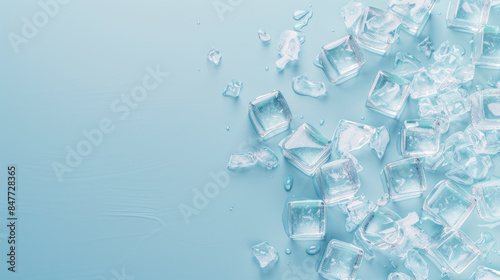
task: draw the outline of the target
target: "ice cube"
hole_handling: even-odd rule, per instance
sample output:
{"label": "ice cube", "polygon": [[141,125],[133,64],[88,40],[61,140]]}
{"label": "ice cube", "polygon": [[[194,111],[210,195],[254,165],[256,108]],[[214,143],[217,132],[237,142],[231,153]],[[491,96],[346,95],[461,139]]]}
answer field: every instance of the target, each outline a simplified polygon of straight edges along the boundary
{"label": "ice cube", "polygon": [[318,167],[330,157],[331,153],[331,144],[333,143],[324,136],[315,128],[309,124],[303,123],[293,133],[282,140],[280,144],[283,154],[293,165],[306,174],[312,176]]}
{"label": "ice cube", "polygon": [[444,161],[444,155],[443,157],[444,149],[444,144],[442,143],[441,142],[439,150],[435,155],[429,156],[424,157],[424,166],[425,170],[431,171],[433,172],[443,165]]}
{"label": "ice cube", "polygon": [[393,67],[394,71],[395,74],[404,77],[409,77],[414,75],[418,72],[424,69],[424,68],[421,62],[412,55],[408,53],[400,52],[399,51],[396,55]]}
{"label": "ice cube", "polygon": [[437,49],[433,54],[433,58],[437,61],[441,61],[442,60],[444,56],[448,54],[450,50],[450,45],[449,41],[443,41],[445,42],[441,43]]}
{"label": "ice cube", "polygon": [[415,280],[415,279],[408,275],[404,273],[396,272],[394,272],[390,274],[389,275],[387,279],[388,280]]}
{"label": "ice cube", "polygon": [[474,179],[481,179],[485,178],[492,164],[490,156],[482,156],[476,154],[471,146],[455,149],[452,155],[451,162],[455,167],[460,169],[464,169],[469,176]]}
{"label": "ice cube", "polygon": [[398,118],[406,103],[410,89],[410,82],[403,78],[383,71],[379,71],[372,86],[366,101],[366,106],[371,109],[387,116],[394,118]]}
{"label": "ice cube", "polygon": [[442,107],[448,116],[452,119],[464,114],[470,111],[470,105],[469,101],[464,97],[468,95],[466,88],[460,87],[454,87],[443,93],[439,95],[437,99],[437,103]]}
{"label": "ice cube", "polygon": [[319,200],[300,200],[296,201],[292,201],[288,202],[288,233],[290,238],[294,240],[317,240],[324,239],[325,233],[325,205],[323,201]]}
{"label": "ice cube", "polygon": [[359,196],[361,197],[356,197],[351,200],[347,203],[340,206],[343,212],[348,215],[345,225],[346,231],[351,232],[355,230],[359,224],[361,224],[369,213],[370,213],[376,208],[375,204],[368,200],[363,196]]}
{"label": "ice cube", "polygon": [[279,165],[279,161],[277,156],[276,155],[270,148],[266,147],[261,147],[263,148],[258,149],[254,154],[256,158],[260,165],[270,170],[275,168]]}
{"label": "ice cube", "polygon": [[363,250],[351,244],[343,242],[338,240],[332,239],[328,244],[324,255],[319,266],[318,273],[323,277],[330,280],[355,280],[357,272],[362,262],[364,253]]}
{"label": "ice cube", "polygon": [[404,234],[401,227],[397,222],[402,218],[394,212],[388,209],[379,208],[368,215],[359,229],[360,236],[363,242],[371,246],[384,250],[390,249],[400,245],[403,240]]}
{"label": "ice cube", "polygon": [[442,180],[437,184],[424,201],[423,209],[439,222],[446,226],[453,228],[458,228],[463,224],[475,207],[476,202],[475,198],[460,187],[448,180]]}
{"label": "ice cube", "polygon": [[253,126],[262,138],[267,139],[277,134],[289,129],[292,118],[292,114],[284,97],[280,91],[275,91],[258,97],[249,104],[249,117]]}
{"label": "ice cube", "polygon": [[387,164],[383,170],[383,185],[386,193],[390,195],[391,200],[398,201],[418,197],[426,190],[427,186],[425,175],[423,168],[423,162],[418,158],[407,158]]}
{"label": "ice cube", "polygon": [[470,185],[474,183],[474,180],[470,174],[463,168],[456,168],[449,170],[445,175],[447,178],[460,184],[466,185]]}
{"label": "ice cube", "polygon": [[401,18],[403,27],[409,34],[414,35],[418,34],[427,21],[432,10],[437,0],[390,0],[389,3],[389,9],[395,13]]}
{"label": "ice cube", "polygon": [[417,280],[427,280],[429,271],[428,265],[427,263],[419,253],[415,250],[410,250],[407,254],[407,256],[404,262],[404,266],[409,270],[412,272],[416,279]]}
{"label": "ice cube", "polygon": [[228,164],[227,169],[232,170],[237,170],[237,169],[249,167],[254,165],[257,163],[257,159],[253,153],[249,152],[250,153],[244,153],[234,154],[230,156],[230,159]]}
{"label": "ice cube", "polygon": [[344,22],[345,25],[349,33],[354,33],[356,27],[364,11],[364,5],[354,0],[352,1],[351,1],[343,7],[341,8],[340,13],[343,18]]}
{"label": "ice cube", "polygon": [[439,151],[440,141],[440,136],[439,125],[437,121],[432,119],[419,119],[417,120],[406,120],[404,123],[401,134],[401,152],[404,157],[409,157],[430,156],[434,155]]}
{"label": "ice cube", "polygon": [[370,141],[370,147],[376,152],[377,156],[381,159],[384,155],[387,146],[390,140],[390,137],[388,129],[384,126],[380,126],[382,127],[377,128]]}
{"label": "ice cube", "polygon": [[281,57],[280,59],[276,61],[276,65],[279,70],[284,69],[288,62],[300,59],[299,58],[299,55],[301,44],[299,37],[299,35],[296,31],[286,30],[281,33],[280,38],[278,44],[278,52]]}
{"label": "ice cube", "polygon": [[220,51],[214,48],[208,52],[207,59],[212,62],[217,66],[219,65],[221,60],[222,56]]}
{"label": "ice cube", "polygon": [[319,63],[328,78],[334,83],[339,84],[357,75],[364,63],[364,58],[355,39],[351,35],[347,35],[339,39],[322,47],[321,53],[319,55]]}
{"label": "ice cube", "polygon": [[303,74],[301,75],[293,78],[292,81],[292,87],[296,94],[313,97],[317,97],[322,96],[326,94],[326,88],[324,83],[322,82],[314,82],[309,80],[307,76],[308,75]]}
{"label": "ice cube", "polygon": [[279,257],[279,255],[276,249],[267,242],[263,242],[259,244],[258,244],[253,247],[252,246],[252,251],[261,268],[267,268],[272,266],[278,261]]}
{"label": "ice cube", "polygon": [[481,259],[485,259],[490,251],[496,243],[496,240],[491,233],[487,232],[483,232],[480,237],[475,243],[475,244],[481,251]]}
{"label": "ice cube", "polygon": [[496,68],[500,68],[500,28],[491,26],[487,26],[480,29],[474,36],[472,48],[472,63],[475,65]]}
{"label": "ice cube", "polygon": [[380,54],[385,54],[392,44],[398,37],[399,33],[399,27],[401,22],[398,16],[391,12],[372,7],[367,7],[364,12],[357,25],[355,34],[359,44],[368,50]]}
{"label": "ice cube", "polygon": [[437,94],[437,90],[438,86],[434,78],[430,75],[426,69],[423,69],[414,75],[410,88],[411,96],[414,99],[425,97]]}
{"label": "ice cube", "polygon": [[263,30],[264,29],[259,29],[258,32],[258,36],[261,42],[267,44],[270,42],[271,38],[272,37]]}
{"label": "ice cube", "polygon": [[361,148],[370,142],[373,136],[376,132],[376,128],[371,126],[345,120],[340,120],[333,137],[334,146],[338,154],[347,154],[352,151],[357,150]]}
{"label": "ice cube", "polygon": [[459,84],[465,84],[471,81],[474,77],[475,72],[475,68],[473,64],[470,64],[457,68],[454,73],[453,76]]}
{"label": "ice cube", "polygon": [[492,155],[496,154],[500,152],[500,130],[483,130],[479,131],[473,127],[475,126],[469,125],[465,131],[469,136],[472,140],[474,149],[477,154],[488,154]]}
{"label": "ice cube", "polygon": [[239,97],[240,92],[243,85],[243,83],[233,79],[227,84],[222,92],[222,95],[236,98]]}
{"label": "ice cube", "polygon": [[357,171],[353,163],[350,159],[340,159],[335,161],[324,164],[316,171],[316,181],[318,185],[324,202],[328,205],[336,204],[354,197],[354,196],[360,187],[360,182]]}
{"label": "ice cube", "polygon": [[490,11],[491,4],[492,0],[451,0],[448,10],[447,19],[447,24],[449,28],[458,29],[456,30],[466,32],[471,33],[476,32],[487,23]]}
{"label": "ice cube", "polygon": [[482,130],[495,129],[500,129],[500,89],[489,89],[477,92],[471,95],[471,111],[472,123],[476,129]]}
{"label": "ice cube", "polygon": [[474,273],[469,280],[500,280],[500,271],[495,270],[487,267],[482,266],[478,266],[478,267]]}
{"label": "ice cube", "polygon": [[450,273],[450,272],[460,274],[480,255],[481,251],[464,233],[459,230],[455,230],[449,231],[444,229],[434,234],[429,252],[431,259],[443,272]]}
{"label": "ice cube", "polygon": [[435,49],[435,47],[433,43],[430,39],[430,37],[426,37],[424,40],[417,45],[417,49],[423,53],[428,57],[430,57],[434,51]]}
{"label": "ice cube", "polygon": [[477,201],[477,210],[480,217],[484,220],[489,222],[493,222],[500,221],[500,179],[490,179],[492,180],[483,181],[476,184],[472,186],[472,191]]}

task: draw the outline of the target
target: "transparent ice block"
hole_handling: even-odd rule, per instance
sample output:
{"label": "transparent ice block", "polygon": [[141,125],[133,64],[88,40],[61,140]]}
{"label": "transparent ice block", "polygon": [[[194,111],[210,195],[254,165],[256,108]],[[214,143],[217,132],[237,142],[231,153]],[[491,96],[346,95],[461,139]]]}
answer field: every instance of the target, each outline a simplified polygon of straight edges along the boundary
{"label": "transparent ice block", "polygon": [[354,150],[357,150],[369,143],[373,136],[377,132],[376,128],[368,125],[341,119],[334,133],[333,141],[335,149],[338,154],[344,154],[349,153]]}
{"label": "transparent ice block", "polygon": [[457,30],[470,33],[476,32],[487,23],[490,11],[491,4],[492,0],[451,0],[449,5],[447,17],[447,24],[449,28],[457,29]]}
{"label": "transparent ice block", "polygon": [[316,181],[318,185],[325,204],[330,205],[345,201],[353,197],[360,187],[360,182],[357,171],[351,159],[340,159],[335,161],[324,164],[316,171]]}
{"label": "transparent ice block", "polygon": [[252,251],[261,268],[264,268],[269,267],[273,265],[278,261],[279,257],[279,255],[276,249],[267,242],[263,242],[259,244],[258,244],[253,247],[252,246]]}
{"label": "transparent ice block", "polygon": [[419,158],[407,158],[387,164],[383,170],[383,185],[386,193],[390,195],[391,200],[398,201],[418,197],[425,191],[427,186],[426,181],[423,163]]}
{"label": "transparent ice block", "polygon": [[472,57],[472,63],[475,65],[493,68],[500,68],[500,28],[497,26],[486,26],[475,33],[473,41],[471,59]]}
{"label": "transparent ice block", "polygon": [[359,229],[359,233],[362,240],[364,242],[369,246],[376,247],[382,250],[387,250],[400,245],[403,240],[404,235],[401,227],[397,222],[402,218],[394,212],[388,209],[379,208],[375,211],[370,213],[368,215]]}
{"label": "transparent ice block", "polygon": [[404,122],[401,134],[401,152],[404,157],[409,157],[430,156],[434,155],[439,151],[440,145],[440,138],[439,123],[433,119],[420,119],[416,120],[408,120]]}
{"label": "transparent ice block", "polygon": [[394,118],[398,118],[406,103],[410,92],[410,82],[403,78],[384,71],[379,71],[371,88],[366,102],[366,106],[371,109],[387,116]]}
{"label": "transparent ice block", "polygon": [[323,277],[330,280],[355,280],[357,272],[362,262],[364,253],[363,250],[351,244],[336,240],[331,240],[328,244],[327,248],[319,266],[318,273]]}
{"label": "transparent ice block", "polygon": [[392,44],[398,37],[399,33],[399,28],[401,21],[397,15],[391,12],[372,7],[367,7],[359,21],[355,31],[358,43],[367,50],[380,54],[385,54]]}
{"label": "transparent ice block", "polygon": [[486,221],[493,222],[500,221],[500,179],[490,179],[492,180],[483,181],[472,186],[472,191],[475,196],[477,200],[477,209],[479,214],[482,219]]}
{"label": "transparent ice block", "polygon": [[292,201],[288,202],[288,233],[290,238],[296,240],[319,240],[324,239],[325,233],[325,205],[323,201],[319,200],[301,200],[297,201]]}
{"label": "transparent ice block", "polygon": [[319,62],[327,77],[334,83],[339,84],[357,75],[364,62],[364,58],[355,39],[351,35],[347,35],[339,39],[322,47],[319,57]]}
{"label": "transparent ice block", "polygon": [[486,89],[488,90],[478,91],[471,95],[471,111],[472,123],[476,129],[481,130],[500,129],[500,89]]}
{"label": "transparent ice block", "polygon": [[249,117],[252,124],[257,132],[262,138],[267,139],[273,136],[289,129],[292,118],[292,114],[288,105],[283,95],[280,91],[275,91],[258,97],[249,104]]}
{"label": "transparent ice block", "polygon": [[434,6],[437,1],[435,0],[390,0],[389,3],[389,9],[395,13],[401,18],[404,29],[406,31],[411,35],[415,35],[420,32],[420,31],[427,21]]}

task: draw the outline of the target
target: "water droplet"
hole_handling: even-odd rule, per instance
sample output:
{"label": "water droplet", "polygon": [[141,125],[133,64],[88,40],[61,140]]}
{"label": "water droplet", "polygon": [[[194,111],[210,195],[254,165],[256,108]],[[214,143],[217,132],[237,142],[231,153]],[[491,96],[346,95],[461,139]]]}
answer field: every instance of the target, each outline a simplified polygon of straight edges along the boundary
{"label": "water droplet", "polygon": [[284,187],[286,191],[290,191],[292,189],[294,181],[294,179],[292,175],[289,175],[286,179],[284,183]]}
{"label": "water droplet", "polygon": [[441,12],[439,12],[438,15],[441,15]]}
{"label": "water droplet", "polygon": [[200,25],[200,21],[197,21],[197,25]]}
{"label": "water droplet", "polygon": [[320,252],[321,248],[320,246],[312,245],[313,246],[309,246],[306,250],[306,253],[310,255],[315,255]]}
{"label": "water droplet", "polygon": [[300,118],[303,119],[305,117],[302,115],[300,115]]}
{"label": "water droplet", "polygon": [[365,120],[365,117],[363,116],[362,115],[361,120]]}
{"label": "water droplet", "polygon": [[287,265],[290,265],[291,263],[291,261],[289,261],[288,260]]}
{"label": "water droplet", "polygon": [[387,265],[384,265],[384,268],[387,268]]}
{"label": "water droplet", "polygon": [[229,210],[232,211],[233,211],[234,207],[234,205],[233,205],[231,206],[230,206]]}
{"label": "water droplet", "polygon": [[269,69],[269,67],[267,66],[265,66],[265,71],[268,71]]}
{"label": "water droplet", "polygon": [[230,131],[230,126],[227,126],[226,129],[226,131]]}
{"label": "water droplet", "polygon": [[312,6],[312,4],[309,4],[310,9]]}
{"label": "water droplet", "polygon": [[335,32],[335,29],[331,29],[331,32]]}
{"label": "water droplet", "polygon": [[292,249],[286,248],[285,251],[286,254],[289,255],[290,255],[292,251],[290,250]]}
{"label": "water droplet", "polygon": [[323,125],[324,125],[325,122],[322,118],[319,123],[321,127]]}

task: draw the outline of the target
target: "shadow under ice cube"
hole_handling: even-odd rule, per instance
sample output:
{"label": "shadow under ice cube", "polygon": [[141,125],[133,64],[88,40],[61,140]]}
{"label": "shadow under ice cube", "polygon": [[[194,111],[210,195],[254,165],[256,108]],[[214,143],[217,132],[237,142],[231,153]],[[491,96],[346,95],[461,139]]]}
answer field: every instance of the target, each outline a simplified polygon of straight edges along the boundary
{"label": "shadow under ice cube", "polygon": [[474,36],[472,48],[472,53],[471,58],[474,65],[482,66],[492,68],[500,68],[500,28],[497,26],[486,26],[478,31]]}
{"label": "shadow under ice cube", "polygon": [[347,80],[357,75],[364,62],[364,58],[355,39],[351,35],[347,35],[339,39],[322,47],[319,57],[319,62],[328,78],[334,83],[338,84]]}
{"label": "shadow under ice cube", "polygon": [[401,134],[401,152],[404,157],[409,157],[430,156],[434,155],[439,151],[440,145],[440,137],[439,124],[436,120],[430,119],[419,119],[417,120],[408,120],[404,122]]}
{"label": "shadow under ice cube", "polygon": [[325,233],[325,205],[323,201],[319,200],[303,200],[299,201],[292,201],[288,202],[288,233],[290,238],[296,240],[319,240],[324,239]]}
{"label": "shadow under ice cube", "polygon": [[385,115],[394,118],[398,118],[407,101],[410,91],[410,82],[403,78],[383,71],[379,71],[373,84],[366,102],[366,107]]}
{"label": "shadow under ice cube", "polygon": [[351,159],[340,159],[323,165],[316,171],[316,179],[325,204],[334,204],[353,198],[360,187],[360,182],[357,171]]}
{"label": "shadow under ice cube", "polygon": [[275,91],[258,97],[249,104],[249,117],[253,126],[257,132],[262,138],[267,139],[277,134],[289,129],[290,123],[293,117],[286,101],[284,97],[280,91]]}
{"label": "shadow under ice cube", "polygon": [[383,177],[385,192],[390,195],[391,200],[398,201],[418,197],[426,190],[426,181],[423,163],[419,158],[407,158],[387,164],[383,170]]}
{"label": "shadow under ice cube", "polygon": [[457,29],[457,30],[470,33],[476,32],[487,23],[490,11],[492,0],[451,0],[449,5],[447,17],[447,24],[449,28]]}
{"label": "shadow under ice cube", "polygon": [[356,279],[356,275],[361,264],[364,254],[363,250],[351,244],[336,240],[331,240],[328,244],[325,253],[319,266],[318,273],[323,277],[330,280],[352,280]]}

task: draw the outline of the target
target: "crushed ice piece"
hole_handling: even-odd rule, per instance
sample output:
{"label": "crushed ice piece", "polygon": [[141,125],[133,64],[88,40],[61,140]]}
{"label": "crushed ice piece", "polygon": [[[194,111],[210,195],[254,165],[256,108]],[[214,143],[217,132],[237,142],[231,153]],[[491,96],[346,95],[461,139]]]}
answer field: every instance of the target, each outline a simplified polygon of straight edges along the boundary
{"label": "crushed ice piece", "polygon": [[439,151],[440,143],[440,138],[439,123],[434,119],[420,119],[416,120],[407,120],[404,122],[401,134],[401,152],[404,157],[409,157],[430,156],[434,155]]}
{"label": "crushed ice piece", "polygon": [[462,87],[457,87],[450,90],[441,94],[437,98],[437,102],[444,110],[448,116],[452,119],[464,114],[470,111],[470,104],[464,96],[468,96],[468,93],[466,89]]}
{"label": "crushed ice piece", "polygon": [[461,230],[451,230],[451,231],[443,229],[435,234],[432,238],[432,242],[429,251],[432,260],[440,269],[444,273],[453,273],[460,274],[480,255],[481,251]]}
{"label": "crushed ice piece", "polygon": [[243,85],[243,83],[238,81],[234,79],[232,79],[225,87],[221,94],[224,96],[235,97],[235,98],[239,97],[239,95]]}
{"label": "crushed ice piece", "polygon": [[323,46],[318,59],[316,65],[323,69],[323,70],[331,82],[338,84],[343,82],[357,75],[364,63],[364,58],[356,40],[351,35],[347,35],[333,42]]}
{"label": "crushed ice piece", "polygon": [[279,165],[279,161],[277,156],[276,155],[270,148],[266,147],[263,147],[259,149],[254,153],[255,158],[258,160],[258,163],[269,170],[276,168]]}
{"label": "crushed ice piece", "polygon": [[347,232],[351,232],[355,230],[359,224],[361,224],[369,213],[370,213],[377,207],[363,196],[359,196],[361,197],[356,197],[351,200],[345,204],[340,206],[343,212],[348,215],[347,220],[346,218],[345,228]]}
{"label": "crushed ice piece", "polygon": [[408,216],[403,219],[396,221],[400,226],[403,230],[404,234],[403,242],[390,253],[400,258],[405,258],[410,250],[427,250],[430,245],[431,239],[417,224],[419,221],[419,216],[414,212],[410,212]]}
{"label": "crushed ice piece", "polygon": [[267,242],[263,242],[259,244],[258,244],[253,247],[252,246],[252,251],[261,268],[265,268],[273,266],[278,260],[279,259],[279,255],[276,249]]}
{"label": "crushed ice piece", "polygon": [[418,197],[426,190],[427,186],[425,174],[423,167],[423,163],[420,158],[408,158],[392,162],[386,165],[382,172],[382,181],[385,193],[390,195],[390,199],[394,201],[399,201],[408,199]]}
{"label": "crushed ice piece", "polygon": [[424,259],[416,250],[410,250],[407,254],[407,256],[404,262],[404,266],[409,270],[412,272],[415,277],[416,280],[424,280],[428,279],[429,270],[427,262]]}
{"label": "crushed ice piece", "polygon": [[331,148],[332,142],[324,136],[315,128],[309,124],[303,123],[293,133],[282,140],[280,144],[284,157],[288,159],[293,165],[306,174],[312,176],[318,167],[330,157],[331,153]]}
{"label": "crushed ice piece", "polygon": [[296,20],[300,20],[306,16],[309,12],[312,12],[309,10],[298,10],[294,11],[293,15],[293,19]]}
{"label": "crushed ice piece", "polygon": [[442,42],[433,54],[433,57],[435,61],[440,61],[442,60],[444,56],[448,54],[450,49],[450,45],[449,41]]}
{"label": "crushed ice piece", "polygon": [[470,185],[474,183],[474,180],[466,170],[462,168],[456,168],[446,172],[445,175],[448,179],[452,180],[458,183],[466,185]]}
{"label": "crushed ice piece", "polygon": [[477,183],[472,186],[472,192],[476,198],[477,202],[477,210],[481,219],[490,222],[495,222],[500,221],[500,179],[495,178]]}
{"label": "crushed ice piece", "polygon": [[328,205],[338,204],[339,203],[351,199],[356,194],[360,187],[360,182],[357,171],[351,159],[340,159],[335,161],[324,164],[316,171],[316,183],[317,183],[324,202]]}
{"label": "crushed ice piece", "polygon": [[382,207],[387,205],[390,201],[390,195],[386,193],[384,193],[377,201],[377,206]]}
{"label": "crushed ice piece", "polygon": [[237,170],[237,169],[249,167],[254,165],[257,163],[257,159],[253,153],[249,152],[250,153],[245,153],[235,154],[231,155],[230,158],[227,168],[227,169],[232,170]]}
{"label": "crushed ice piece", "polygon": [[436,82],[432,76],[428,72],[425,68],[416,73],[414,76],[410,86],[410,91],[412,99],[416,99],[433,95],[437,94],[437,86]]}
{"label": "crushed ice piece", "polygon": [[256,131],[262,138],[267,139],[289,129],[291,120],[292,120],[293,116],[283,95],[280,91],[275,91],[258,97],[249,104],[249,117],[252,124]]}
{"label": "crushed ice piece", "polygon": [[389,275],[387,279],[388,280],[415,280],[415,279],[408,275],[404,273],[396,272],[394,272],[390,274]]}
{"label": "crushed ice piece", "polygon": [[487,257],[488,254],[493,247],[496,243],[496,240],[492,234],[488,232],[483,232],[480,237],[475,243],[475,245],[482,251],[481,256],[483,259]]}
{"label": "crushed ice piece", "polygon": [[483,130],[500,129],[500,89],[488,89],[482,91],[476,92],[471,95],[471,111],[472,123],[476,129]]}
{"label": "crushed ice piece", "polygon": [[444,161],[444,155],[443,157],[444,149],[444,145],[442,142],[438,151],[435,155],[429,156],[424,157],[424,168],[429,171],[434,172],[440,167],[443,165]]}
{"label": "crushed ice piece", "polygon": [[212,62],[216,65],[218,66],[220,63],[222,56],[220,51],[216,49],[212,49],[208,52],[207,59]]}
{"label": "crushed ice piece", "polygon": [[259,29],[258,32],[258,36],[261,42],[265,43],[269,43],[271,39],[271,36],[264,31],[263,29]]}
{"label": "crushed ice piece", "polygon": [[382,127],[377,128],[375,132],[372,136],[370,140],[370,148],[372,148],[380,159],[384,156],[387,146],[390,140],[390,137],[388,129],[384,126],[380,126]]}
{"label": "crushed ice piece", "polygon": [[472,33],[476,32],[487,23],[490,11],[491,4],[491,0],[484,1],[478,0],[451,0],[448,11],[447,18],[447,26],[462,32]]}
{"label": "crushed ice piece", "polygon": [[341,8],[340,13],[343,18],[345,26],[349,33],[354,33],[354,31],[360,19],[364,12],[364,5],[354,0],[352,1],[351,1],[343,7]]}
{"label": "crushed ice piece", "polygon": [[410,92],[410,82],[403,78],[384,71],[379,71],[370,90],[369,95],[366,101],[366,107],[380,113],[393,118],[398,118],[406,104]]}
{"label": "crushed ice piece", "polygon": [[474,65],[470,64],[468,65],[462,66],[456,69],[454,73],[453,72],[453,76],[459,84],[465,84],[471,81],[474,77],[475,72],[475,68]]}
{"label": "crushed ice piece", "polygon": [[338,125],[334,133],[333,140],[335,149],[339,155],[350,153],[352,151],[357,150],[361,148],[370,142],[373,136],[376,132],[376,128],[371,126],[345,120],[340,120]]}
{"label": "crushed ice piece", "polygon": [[435,47],[433,43],[430,39],[430,37],[426,37],[424,40],[417,45],[417,49],[423,53],[428,57],[430,57],[434,51],[435,49]]}
{"label": "crushed ice piece", "polygon": [[290,238],[294,240],[317,240],[324,239],[325,233],[325,205],[323,201],[319,200],[301,200],[297,201],[292,201],[288,202],[288,233]]}
{"label": "crushed ice piece", "polygon": [[299,34],[296,31],[286,30],[281,33],[280,38],[278,44],[278,52],[281,57],[280,59],[276,61],[276,67],[280,70],[284,69],[288,62],[300,59],[299,58],[299,54],[301,45],[301,42],[299,38]]}
{"label": "crushed ice piece", "polygon": [[482,266],[478,266],[476,270],[469,280],[500,280],[500,271],[495,270],[487,267]]}
{"label": "crushed ice piece", "polygon": [[309,21],[312,17],[313,16],[313,12],[312,11],[308,11],[300,18],[298,19],[303,20],[294,26],[294,30],[299,31],[301,31],[303,27],[307,26],[309,22]]}
{"label": "crushed ice piece", "polygon": [[310,246],[305,250],[308,255],[315,255],[319,253],[321,249],[322,248],[318,245],[312,245]]}
{"label": "crushed ice piece", "polygon": [[397,222],[402,218],[394,212],[385,208],[378,208],[367,216],[358,230],[362,241],[369,246],[375,247],[381,250],[388,250],[397,246],[403,241],[404,233],[401,227]]}
{"label": "crushed ice piece", "polygon": [[338,240],[332,239],[328,244],[324,255],[319,266],[318,273],[323,277],[330,280],[335,280],[356,279],[356,275],[361,264],[364,254],[363,250],[351,244],[343,242]]}
{"label": "crushed ice piece", "polygon": [[391,12],[372,7],[367,7],[364,11],[364,13],[357,25],[356,30],[356,39],[360,45],[370,51],[380,54],[385,54],[392,44],[398,37],[399,33],[399,27],[401,22],[398,16]]}
{"label": "crushed ice piece", "polygon": [[407,77],[415,75],[418,72],[424,69],[424,68],[421,62],[411,54],[402,52],[398,52],[396,55],[394,63],[393,68],[395,74],[403,77]]}
{"label": "crushed ice piece", "polygon": [[459,228],[465,221],[474,209],[476,202],[475,198],[460,187],[448,180],[441,180],[429,194],[425,200],[423,205],[423,209],[439,222],[451,228]]}
{"label": "crushed ice piece", "polygon": [[420,0],[390,0],[389,3],[389,9],[400,17],[405,31],[412,35],[418,34],[427,21],[434,6],[437,0],[428,0],[424,1]]}
{"label": "crushed ice piece", "polygon": [[499,68],[500,66],[500,28],[491,26],[486,26],[474,35],[472,50],[472,63],[475,65],[488,67]]}
{"label": "crushed ice piece", "polygon": [[284,183],[284,188],[286,191],[290,191],[292,189],[294,181],[294,177],[292,175],[288,175]]}
{"label": "crushed ice piece", "polygon": [[295,93],[301,95],[313,97],[317,97],[322,96],[326,94],[326,87],[324,83],[322,82],[314,82],[309,80],[306,74],[301,75],[293,78],[292,81],[292,87]]}

